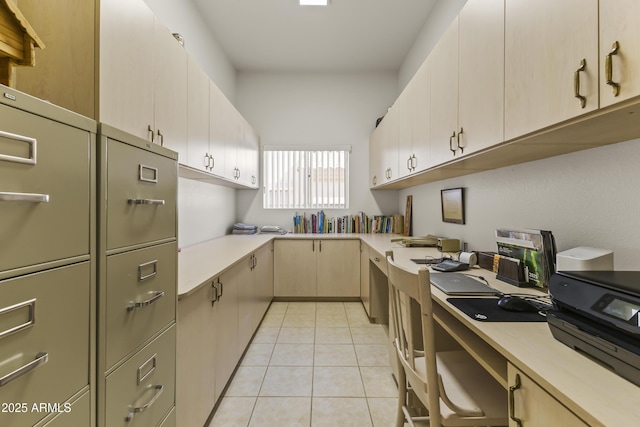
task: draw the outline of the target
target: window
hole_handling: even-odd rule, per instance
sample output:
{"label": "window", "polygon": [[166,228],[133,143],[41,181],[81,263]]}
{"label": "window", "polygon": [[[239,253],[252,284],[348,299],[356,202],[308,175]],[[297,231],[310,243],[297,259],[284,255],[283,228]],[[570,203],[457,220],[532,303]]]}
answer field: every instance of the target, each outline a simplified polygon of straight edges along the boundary
{"label": "window", "polygon": [[342,208],[349,208],[348,187],[350,146],[326,147],[320,149],[316,148],[301,150],[299,146],[294,148],[289,147],[265,146],[263,156],[264,208],[271,209]]}

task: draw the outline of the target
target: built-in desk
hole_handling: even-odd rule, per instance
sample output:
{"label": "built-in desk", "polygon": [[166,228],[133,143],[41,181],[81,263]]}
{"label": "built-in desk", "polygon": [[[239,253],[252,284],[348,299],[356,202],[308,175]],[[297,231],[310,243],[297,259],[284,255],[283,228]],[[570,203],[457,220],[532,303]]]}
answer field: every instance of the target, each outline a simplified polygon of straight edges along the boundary
{"label": "built-in desk", "polygon": [[[495,378],[508,390],[514,383],[514,375],[518,372],[525,375],[522,380],[523,388],[514,392],[516,403],[516,416],[523,419],[523,427],[542,426],[548,427],[585,425],[570,414],[547,418],[544,424],[534,421],[538,415],[544,418],[554,409],[546,404],[541,404],[532,387],[538,386],[588,425],[615,427],[640,425],[640,388],[565,345],[554,339],[546,323],[520,322],[482,322],[471,319],[446,301],[447,295],[433,286],[432,293],[434,301],[434,316],[437,322]],[[430,248],[393,248],[394,260],[406,268],[417,271],[421,266],[409,260],[427,255],[437,256],[437,252]],[[541,293],[537,290],[517,288],[495,279],[493,274],[484,270],[478,270],[489,282],[492,287],[504,292],[518,292]],[[513,420],[509,426],[518,426]]]}

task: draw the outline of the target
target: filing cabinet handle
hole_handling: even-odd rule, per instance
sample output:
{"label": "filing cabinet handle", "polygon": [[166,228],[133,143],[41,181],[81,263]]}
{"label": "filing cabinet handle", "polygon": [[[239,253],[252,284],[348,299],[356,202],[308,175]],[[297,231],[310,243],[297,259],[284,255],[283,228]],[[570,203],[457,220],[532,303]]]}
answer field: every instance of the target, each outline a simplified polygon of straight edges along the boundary
{"label": "filing cabinet handle", "polygon": [[162,297],[164,296],[164,292],[162,291],[157,291],[153,297],[147,300],[134,302],[127,306],[127,312],[130,312],[136,309],[144,307],[154,303]]}
{"label": "filing cabinet handle", "polygon": [[37,140],[34,138],[24,136],[1,131],[0,132],[0,138],[4,138],[26,143],[30,145],[29,152],[29,157],[24,157],[14,156],[6,154],[0,154],[0,160],[32,165],[36,165],[37,149]]}
{"label": "filing cabinet handle", "polygon": [[48,194],[26,193],[0,192],[0,201],[11,202],[19,202],[42,203],[49,203],[50,197]]}
{"label": "filing cabinet handle", "polygon": [[36,354],[35,360],[0,378],[0,387],[1,387],[18,378],[28,373],[37,367],[48,362],[48,352],[41,352]]}
{"label": "filing cabinet handle", "polygon": [[139,205],[165,205],[165,200],[159,199],[128,199],[128,204]]}
{"label": "filing cabinet handle", "polygon": [[[143,281],[157,275],[157,267],[158,259],[151,261],[139,265],[138,268],[138,281]],[[150,273],[145,275],[144,276],[142,272],[144,268],[149,266],[153,266],[153,271]]]}
{"label": "filing cabinet handle", "polygon": [[521,383],[519,374],[516,374],[515,379],[515,384],[509,387],[509,418],[516,423],[518,427],[522,427],[522,420],[516,417],[515,416],[515,391],[521,387]]}
{"label": "filing cabinet handle", "polygon": [[28,320],[25,322],[0,332],[0,339],[12,334],[20,331],[34,325],[35,323],[35,310],[36,298],[30,300],[7,307],[0,309],[0,316],[28,307],[29,311]]}
{"label": "filing cabinet handle", "polygon": [[129,413],[125,419],[126,422],[130,422],[134,418],[135,414],[143,412],[154,404],[162,393],[164,388],[163,385],[155,385],[150,388],[154,390],[154,393],[150,400],[145,404],[141,406],[137,406],[132,408],[131,412]]}

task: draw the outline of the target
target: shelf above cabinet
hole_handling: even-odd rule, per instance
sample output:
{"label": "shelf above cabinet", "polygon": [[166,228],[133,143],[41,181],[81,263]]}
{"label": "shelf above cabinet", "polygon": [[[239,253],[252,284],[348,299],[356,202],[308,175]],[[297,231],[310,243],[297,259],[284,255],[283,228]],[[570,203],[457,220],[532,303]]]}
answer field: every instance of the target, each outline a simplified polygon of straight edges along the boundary
{"label": "shelf above cabinet", "polygon": [[179,164],[178,177],[201,181],[224,186],[237,189],[242,189],[257,190],[258,186],[248,186],[232,179],[219,176],[193,168],[187,165]]}

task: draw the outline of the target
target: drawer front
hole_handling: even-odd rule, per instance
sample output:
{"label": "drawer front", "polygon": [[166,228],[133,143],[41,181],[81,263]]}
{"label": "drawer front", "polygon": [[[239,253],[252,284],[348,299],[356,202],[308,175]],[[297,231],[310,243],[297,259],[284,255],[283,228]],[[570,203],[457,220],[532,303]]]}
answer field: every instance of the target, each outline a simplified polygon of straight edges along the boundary
{"label": "drawer front", "polygon": [[7,270],[89,253],[90,211],[90,148],[91,134],[23,111],[0,105],[0,242],[0,271]]}
{"label": "drawer front", "polygon": [[[79,264],[0,281],[0,379],[0,402],[25,402],[30,409],[24,414],[0,412],[0,426],[7,427],[32,425],[49,414],[31,410],[34,403],[62,404],[89,383],[89,368],[90,348],[89,343],[91,271],[89,261]],[[12,379],[11,373],[17,373]]]}
{"label": "drawer front", "polygon": [[107,143],[107,250],[174,237],[176,232],[177,161],[110,139]]}
{"label": "drawer front", "polygon": [[175,319],[176,307],[176,275],[177,247],[175,242],[115,255],[107,257],[106,300],[106,363],[108,368]]}
{"label": "drawer front", "polygon": [[69,406],[62,404],[59,410],[61,413],[49,422],[45,423],[42,427],[59,427],[82,426],[91,426],[91,405],[90,392],[88,391],[77,400]]}
{"label": "drawer front", "polygon": [[369,255],[369,259],[386,275],[387,275],[387,264],[386,257],[378,252],[371,248],[370,251]]}
{"label": "drawer front", "polygon": [[175,402],[175,345],[176,341],[175,324],[173,326],[133,356],[125,363],[107,377],[106,382],[106,426],[113,427],[154,427],[158,426]]}
{"label": "drawer front", "polygon": [[171,409],[171,413],[167,416],[159,427],[176,427],[176,417],[175,408]]}

